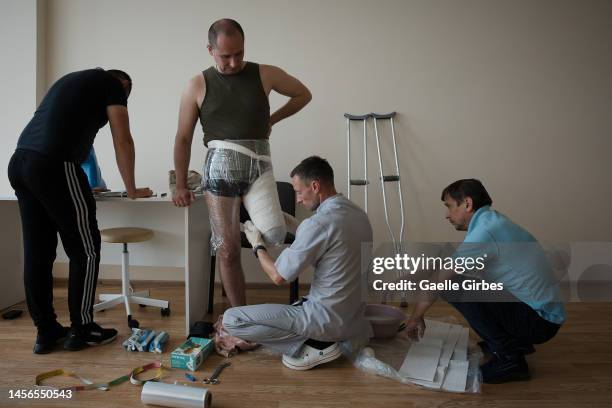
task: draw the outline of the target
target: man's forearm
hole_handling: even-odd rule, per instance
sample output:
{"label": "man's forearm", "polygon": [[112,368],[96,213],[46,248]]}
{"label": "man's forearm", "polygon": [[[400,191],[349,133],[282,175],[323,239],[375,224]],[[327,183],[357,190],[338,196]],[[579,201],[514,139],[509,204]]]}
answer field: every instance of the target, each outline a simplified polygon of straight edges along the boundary
{"label": "man's forearm", "polygon": [[135,153],[134,144],[131,140],[116,142],[115,147],[117,165],[125,186],[128,193],[130,193],[136,190],[134,173],[135,161]]}
{"label": "man's forearm", "polygon": [[275,285],[281,285],[286,282],[284,278],[279,274],[275,266],[274,261],[271,257],[266,250],[260,249],[257,253],[260,264],[262,268]]}
{"label": "man's forearm", "polygon": [[306,94],[293,97],[284,105],[276,111],[270,116],[270,125],[272,126],[284,119],[296,113],[306,106],[311,99],[311,94]]}
{"label": "man's forearm", "polygon": [[[436,291],[424,290],[417,293],[418,300],[416,303],[412,318],[422,318],[431,305],[436,301],[439,296]],[[432,282],[441,283],[447,280],[454,278],[456,274],[453,269],[449,270],[442,269],[437,271],[432,271],[428,277],[421,276],[421,279],[428,280]]]}
{"label": "man's forearm", "polygon": [[[418,300],[416,304],[411,318],[419,319],[423,317],[428,309],[433,305],[439,296],[436,291],[428,291],[420,291],[418,294]],[[428,280],[438,283],[441,283],[447,280],[453,279],[457,275],[455,271],[451,269],[447,270],[443,269],[434,272],[430,275]]]}
{"label": "man's forearm", "polygon": [[435,297],[431,300],[426,300],[420,301],[415,304],[415,307],[413,313],[412,313],[410,318],[413,319],[422,319],[424,316],[426,312],[432,305],[435,301]]}
{"label": "man's forearm", "polygon": [[176,189],[187,188],[187,175],[190,159],[190,154],[191,146],[180,140],[175,141],[174,154],[174,160],[176,183]]}

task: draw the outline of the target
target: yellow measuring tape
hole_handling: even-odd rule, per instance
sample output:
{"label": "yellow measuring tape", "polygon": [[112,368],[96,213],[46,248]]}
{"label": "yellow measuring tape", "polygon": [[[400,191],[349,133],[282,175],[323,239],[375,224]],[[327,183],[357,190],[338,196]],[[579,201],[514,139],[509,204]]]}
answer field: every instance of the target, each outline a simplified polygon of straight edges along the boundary
{"label": "yellow measuring tape", "polygon": [[[93,389],[98,389],[106,391],[110,389],[110,387],[120,384],[128,380],[135,385],[141,385],[148,381],[156,381],[162,378],[162,370],[163,368],[161,362],[154,362],[146,365],[135,368],[128,374],[117,378],[108,382],[95,383],[79,375],[74,372],[61,369],[51,371],[37,375],[35,379],[35,383],[37,386],[41,386],[43,381],[56,376],[67,376],[75,378],[81,381],[84,385],[73,386],[61,388],[57,390],[64,391],[68,390],[77,391]],[[137,376],[151,369],[157,369],[155,376],[151,378],[140,380]]]}

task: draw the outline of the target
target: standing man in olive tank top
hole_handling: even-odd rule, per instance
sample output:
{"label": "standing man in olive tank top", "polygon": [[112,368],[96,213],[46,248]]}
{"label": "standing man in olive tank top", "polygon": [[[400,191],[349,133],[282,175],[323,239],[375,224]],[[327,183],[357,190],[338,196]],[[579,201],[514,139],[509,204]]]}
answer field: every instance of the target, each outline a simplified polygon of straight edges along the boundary
{"label": "standing man in olive tank top", "polygon": [[[194,129],[199,117],[204,133],[204,142],[207,146],[210,141],[238,141],[256,154],[269,156],[269,152],[257,151],[258,146],[266,146],[273,125],[301,110],[312,99],[309,90],[298,80],[277,67],[244,61],[244,32],[236,20],[222,19],[212,23],[208,33],[208,50],[216,65],[193,77],[189,82],[181,97],[178,128],[174,148],[174,159],[176,175],[176,191],[173,197],[174,204],[181,207],[188,206],[194,199],[193,193],[187,189],[187,175]],[[222,241],[216,250],[222,281],[232,307],[246,305],[244,276],[240,260],[240,204],[255,176],[262,166],[250,157],[230,150],[210,148],[205,165],[205,181],[208,173],[216,175],[203,185],[214,234],[222,236]],[[271,90],[290,98],[286,104],[271,114],[268,99]],[[227,174],[227,179],[223,179],[222,174]],[[235,168],[230,167],[235,160]],[[226,169],[231,168],[231,176]],[[214,150],[218,154],[210,154]]]}

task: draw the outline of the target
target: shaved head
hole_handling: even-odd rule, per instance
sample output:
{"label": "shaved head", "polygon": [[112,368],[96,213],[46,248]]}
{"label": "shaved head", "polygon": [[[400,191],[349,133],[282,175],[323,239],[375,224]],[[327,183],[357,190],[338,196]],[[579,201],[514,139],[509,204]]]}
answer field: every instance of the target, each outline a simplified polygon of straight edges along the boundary
{"label": "shaved head", "polygon": [[208,33],[208,38],[209,46],[213,48],[217,48],[217,39],[220,33],[226,36],[231,36],[240,35],[244,41],[244,33],[240,24],[236,21],[232,19],[225,18],[215,21],[210,27]]}

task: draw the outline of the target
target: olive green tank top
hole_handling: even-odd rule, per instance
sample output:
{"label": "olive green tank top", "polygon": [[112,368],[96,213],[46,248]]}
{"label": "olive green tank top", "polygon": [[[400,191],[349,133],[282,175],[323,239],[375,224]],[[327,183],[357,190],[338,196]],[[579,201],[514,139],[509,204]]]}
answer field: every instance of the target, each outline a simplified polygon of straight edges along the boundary
{"label": "olive green tank top", "polygon": [[203,72],[206,87],[204,100],[200,109],[199,115],[204,135],[204,144],[207,145],[210,140],[250,140],[267,139],[269,128],[270,107],[268,98],[264,91],[259,71],[259,64],[247,62],[240,73],[229,75],[223,75],[213,66]]}

